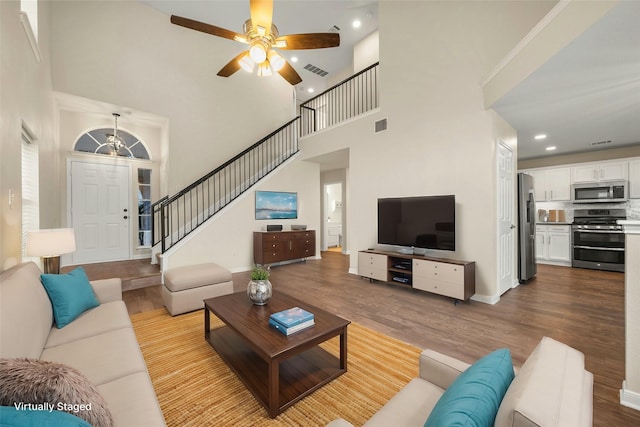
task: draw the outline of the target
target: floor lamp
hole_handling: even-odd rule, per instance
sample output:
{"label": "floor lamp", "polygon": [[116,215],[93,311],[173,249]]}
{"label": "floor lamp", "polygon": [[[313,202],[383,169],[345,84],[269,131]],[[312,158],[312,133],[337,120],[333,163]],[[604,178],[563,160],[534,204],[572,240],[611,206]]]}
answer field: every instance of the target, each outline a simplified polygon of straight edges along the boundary
{"label": "floor lamp", "polygon": [[60,255],[73,252],[76,249],[74,232],[72,228],[62,228],[60,229],[47,229],[31,231],[27,232],[26,253],[27,256],[40,256],[42,260],[43,270],[45,274],[59,274],[60,270]]}

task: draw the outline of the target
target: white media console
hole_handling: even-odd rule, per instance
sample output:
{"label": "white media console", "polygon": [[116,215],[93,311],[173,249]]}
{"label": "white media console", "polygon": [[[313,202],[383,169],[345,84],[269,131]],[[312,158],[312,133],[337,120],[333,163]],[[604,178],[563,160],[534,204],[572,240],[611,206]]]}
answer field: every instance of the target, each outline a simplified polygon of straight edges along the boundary
{"label": "white media console", "polygon": [[358,275],[373,280],[403,284],[413,288],[437,294],[464,301],[470,298],[475,292],[475,262],[463,261],[410,254],[373,250],[359,251],[358,262]]}

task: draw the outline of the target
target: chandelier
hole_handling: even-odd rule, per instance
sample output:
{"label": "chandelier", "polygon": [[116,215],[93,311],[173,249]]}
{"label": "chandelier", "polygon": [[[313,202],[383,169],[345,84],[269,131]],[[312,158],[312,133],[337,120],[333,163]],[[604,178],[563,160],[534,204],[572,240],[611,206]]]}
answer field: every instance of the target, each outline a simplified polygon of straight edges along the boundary
{"label": "chandelier", "polygon": [[107,134],[107,140],[106,144],[111,150],[114,155],[117,155],[120,150],[127,147],[126,143],[123,138],[118,135],[117,123],[118,117],[121,115],[117,113],[112,113],[115,119],[114,130],[113,134]]}

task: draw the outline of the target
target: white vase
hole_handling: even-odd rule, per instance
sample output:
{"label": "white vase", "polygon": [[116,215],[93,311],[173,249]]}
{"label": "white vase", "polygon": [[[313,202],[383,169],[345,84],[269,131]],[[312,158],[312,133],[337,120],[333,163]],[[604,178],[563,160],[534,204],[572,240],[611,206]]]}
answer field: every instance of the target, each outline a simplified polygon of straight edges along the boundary
{"label": "white vase", "polygon": [[269,280],[251,280],[248,285],[247,290],[247,294],[252,302],[256,305],[265,305],[272,296],[272,286]]}

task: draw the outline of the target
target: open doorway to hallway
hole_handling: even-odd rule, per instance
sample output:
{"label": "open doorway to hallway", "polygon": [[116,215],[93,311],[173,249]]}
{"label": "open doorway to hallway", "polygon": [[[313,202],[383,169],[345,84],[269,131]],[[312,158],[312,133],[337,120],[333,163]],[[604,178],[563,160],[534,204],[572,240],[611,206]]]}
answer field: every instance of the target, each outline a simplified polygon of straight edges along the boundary
{"label": "open doorway to hallway", "polygon": [[322,195],[321,250],[346,254],[348,253],[348,245],[346,237],[346,231],[347,227],[346,220],[346,168],[321,172]]}

